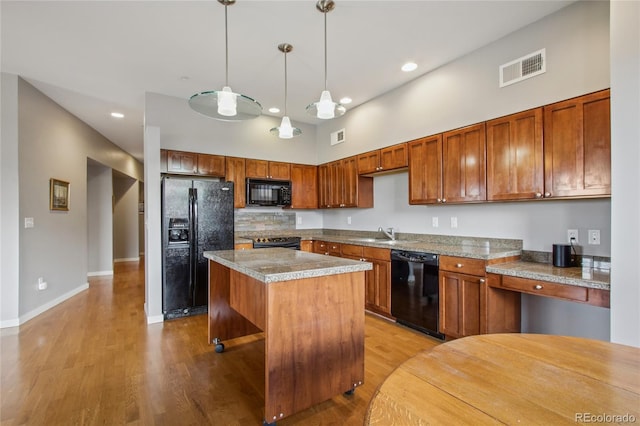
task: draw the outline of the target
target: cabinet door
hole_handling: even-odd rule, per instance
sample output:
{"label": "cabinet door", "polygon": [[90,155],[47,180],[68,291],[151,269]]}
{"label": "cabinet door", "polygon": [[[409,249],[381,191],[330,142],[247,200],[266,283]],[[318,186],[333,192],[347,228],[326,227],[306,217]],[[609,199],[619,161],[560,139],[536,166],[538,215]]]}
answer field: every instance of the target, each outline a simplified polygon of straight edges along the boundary
{"label": "cabinet door", "polygon": [[609,90],[602,91],[550,105],[544,107],[544,139],[545,197],[597,196],[609,196],[611,192],[611,172],[610,107]]}
{"label": "cabinet door", "polygon": [[291,171],[292,195],[292,203],[291,208],[302,209],[314,209],[318,208],[318,167],[309,165],[295,164],[291,164]]}
{"label": "cabinet door", "polygon": [[243,208],[246,204],[245,160],[244,158],[230,157],[226,157],[226,165],[225,180],[234,182],[234,208]]}
{"label": "cabinet door", "polygon": [[400,144],[394,145],[380,150],[380,168],[379,170],[383,171],[396,169],[403,168],[408,166],[408,162],[407,145],[405,142]]}
{"label": "cabinet door", "polygon": [[340,203],[339,203],[341,207],[358,207],[358,180],[357,161],[357,157],[353,156],[342,160],[341,164],[342,172],[342,195],[343,197]]}
{"label": "cabinet door", "polygon": [[391,265],[391,261],[385,261],[365,259],[373,264],[373,270],[368,271],[370,279],[374,280],[375,296],[375,308],[378,312],[390,315],[391,311],[391,274],[390,276]]}
{"label": "cabinet door", "polygon": [[449,203],[476,202],[486,200],[486,168],[485,164],[486,152],[485,122],[444,133],[443,138],[443,202]]}
{"label": "cabinet door", "polygon": [[487,142],[487,200],[512,200],[542,198],[544,189],[543,176],[544,171],[543,160],[543,108],[538,108],[486,122]]}
{"label": "cabinet door", "polygon": [[191,174],[195,175],[197,172],[197,154],[188,152],[174,151],[167,151],[167,173],[176,173]]}
{"label": "cabinet door", "polygon": [[286,180],[290,180],[291,177],[290,172],[290,163],[282,162],[269,162],[268,167],[268,177],[271,179]]}
{"label": "cabinet door", "polygon": [[329,179],[330,183],[329,192],[329,207],[340,207],[342,203],[343,197],[343,169],[341,161],[336,161],[329,164]]}
{"label": "cabinet door", "polygon": [[197,154],[197,160],[198,174],[202,175],[218,177],[225,177],[225,156],[202,154]]}
{"label": "cabinet door", "polygon": [[408,143],[409,185],[409,204],[428,204],[441,202],[442,196],[442,135],[435,135],[416,140]]}
{"label": "cabinet door", "polygon": [[358,168],[358,172],[360,175],[374,173],[379,171],[380,163],[380,150],[376,150],[361,154],[358,157],[358,162],[357,166]]}
{"label": "cabinet door", "polygon": [[480,284],[481,277],[445,272],[440,272],[440,332],[452,337],[462,337],[472,335],[480,334],[481,297]]}
{"label": "cabinet door", "polygon": [[318,167],[318,203],[320,208],[326,208],[330,207],[330,195],[332,182],[330,176],[330,168],[329,164],[324,164],[319,166]]}
{"label": "cabinet door", "polygon": [[249,178],[259,178],[264,179],[268,178],[268,161],[264,160],[246,159],[245,168],[245,176]]}

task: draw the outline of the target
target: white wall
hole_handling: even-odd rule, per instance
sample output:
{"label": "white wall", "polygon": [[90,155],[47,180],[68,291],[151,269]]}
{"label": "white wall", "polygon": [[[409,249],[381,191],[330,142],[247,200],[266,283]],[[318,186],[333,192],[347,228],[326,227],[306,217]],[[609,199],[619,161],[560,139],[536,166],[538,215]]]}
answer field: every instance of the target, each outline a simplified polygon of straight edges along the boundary
{"label": "white wall", "polygon": [[0,230],[0,328],[18,326],[19,308],[19,258],[18,254],[20,221],[18,208],[19,202],[18,126],[18,76],[2,73],[0,77],[1,92],[0,115],[0,220],[1,225]]}
{"label": "white wall", "polygon": [[127,176],[117,173],[113,173],[113,240],[113,254],[114,262],[123,261],[135,261],[139,260],[139,255],[138,240],[139,236],[138,229],[138,202],[139,194],[138,181]]}
{"label": "white wall", "polygon": [[611,1],[611,84],[612,148],[612,269],[611,304],[611,341],[640,347],[640,270],[638,266],[640,258],[640,178],[640,87],[640,1]]}
{"label": "white wall", "polygon": [[87,242],[88,272],[89,276],[113,274],[113,244],[112,189],[112,169],[90,160],[87,161]]}

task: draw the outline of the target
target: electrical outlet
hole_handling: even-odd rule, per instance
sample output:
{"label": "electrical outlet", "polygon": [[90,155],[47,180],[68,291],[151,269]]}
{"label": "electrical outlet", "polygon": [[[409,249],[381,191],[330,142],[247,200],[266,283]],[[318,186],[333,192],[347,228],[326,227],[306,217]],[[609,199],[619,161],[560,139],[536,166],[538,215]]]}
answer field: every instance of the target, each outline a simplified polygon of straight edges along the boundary
{"label": "electrical outlet", "polygon": [[574,243],[579,243],[578,232],[578,230],[576,229],[568,229],[567,232],[567,240],[570,244],[572,242],[572,238]]}
{"label": "electrical outlet", "polygon": [[34,218],[32,217],[25,217],[24,220],[24,227],[27,228],[33,228],[34,226]]}
{"label": "electrical outlet", "polygon": [[432,217],[432,227],[437,228],[438,228],[439,224],[439,222],[438,217]]}
{"label": "electrical outlet", "polygon": [[348,216],[347,219],[347,224],[350,225],[351,225],[352,221],[352,220],[351,216]]}
{"label": "electrical outlet", "polygon": [[301,216],[297,216],[296,218],[298,226],[299,225],[303,224],[302,223],[302,218]]}
{"label": "electrical outlet", "polygon": [[599,245],[600,243],[600,230],[588,230],[588,244],[595,245]]}
{"label": "electrical outlet", "polygon": [[458,226],[458,222],[457,217],[451,217],[450,222],[451,228],[457,228]]}
{"label": "electrical outlet", "polygon": [[39,277],[38,280],[38,288],[39,290],[43,290],[47,289],[48,285],[48,283],[41,277]]}

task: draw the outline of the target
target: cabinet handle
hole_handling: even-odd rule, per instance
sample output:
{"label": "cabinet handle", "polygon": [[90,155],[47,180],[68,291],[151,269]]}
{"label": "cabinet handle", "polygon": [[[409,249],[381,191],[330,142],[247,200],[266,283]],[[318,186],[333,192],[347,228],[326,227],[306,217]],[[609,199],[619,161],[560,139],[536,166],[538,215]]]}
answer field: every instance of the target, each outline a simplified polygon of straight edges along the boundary
{"label": "cabinet handle", "polygon": [[537,290],[539,290],[543,289],[543,286],[539,284],[538,284],[533,287]]}
{"label": "cabinet handle", "polygon": [[442,203],[446,203],[446,198],[443,198],[442,201]]}
{"label": "cabinet handle", "polygon": [[482,284],[486,283],[485,282],[485,279],[482,278],[478,281]]}
{"label": "cabinet handle", "polygon": [[455,266],[458,268],[462,268],[463,266],[463,264],[459,263],[458,262]]}
{"label": "cabinet handle", "polygon": [[551,193],[549,192],[545,192],[544,195],[544,197],[551,197]]}
{"label": "cabinet handle", "polygon": [[437,198],[437,202],[440,203],[443,201],[439,198]]}
{"label": "cabinet handle", "polygon": [[542,193],[538,192],[535,194],[535,198],[542,198]]}

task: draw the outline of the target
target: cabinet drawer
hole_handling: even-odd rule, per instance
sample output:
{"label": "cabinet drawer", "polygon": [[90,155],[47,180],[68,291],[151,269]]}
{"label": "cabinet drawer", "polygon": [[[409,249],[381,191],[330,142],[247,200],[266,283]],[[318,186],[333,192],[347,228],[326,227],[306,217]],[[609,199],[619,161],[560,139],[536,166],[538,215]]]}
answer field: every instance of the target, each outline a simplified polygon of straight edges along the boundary
{"label": "cabinet drawer", "polygon": [[386,261],[390,261],[390,250],[382,248],[369,247],[363,246],[363,257],[367,260],[374,259]]}
{"label": "cabinet drawer", "polygon": [[357,257],[358,258],[362,258],[363,256],[363,246],[354,245],[350,244],[343,244],[342,243],[341,248],[342,255],[349,256]]}
{"label": "cabinet drawer", "polygon": [[559,284],[536,280],[507,276],[503,276],[501,288],[514,290],[531,294],[554,297],[582,302],[588,301],[588,288]]}
{"label": "cabinet drawer", "polygon": [[445,256],[441,256],[439,266],[441,270],[444,270],[464,274],[480,276],[485,276],[486,263],[484,260],[459,257]]}
{"label": "cabinet drawer", "polygon": [[329,255],[338,256],[342,255],[341,254],[341,244],[337,243],[329,242],[327,244],[327,251]]}

